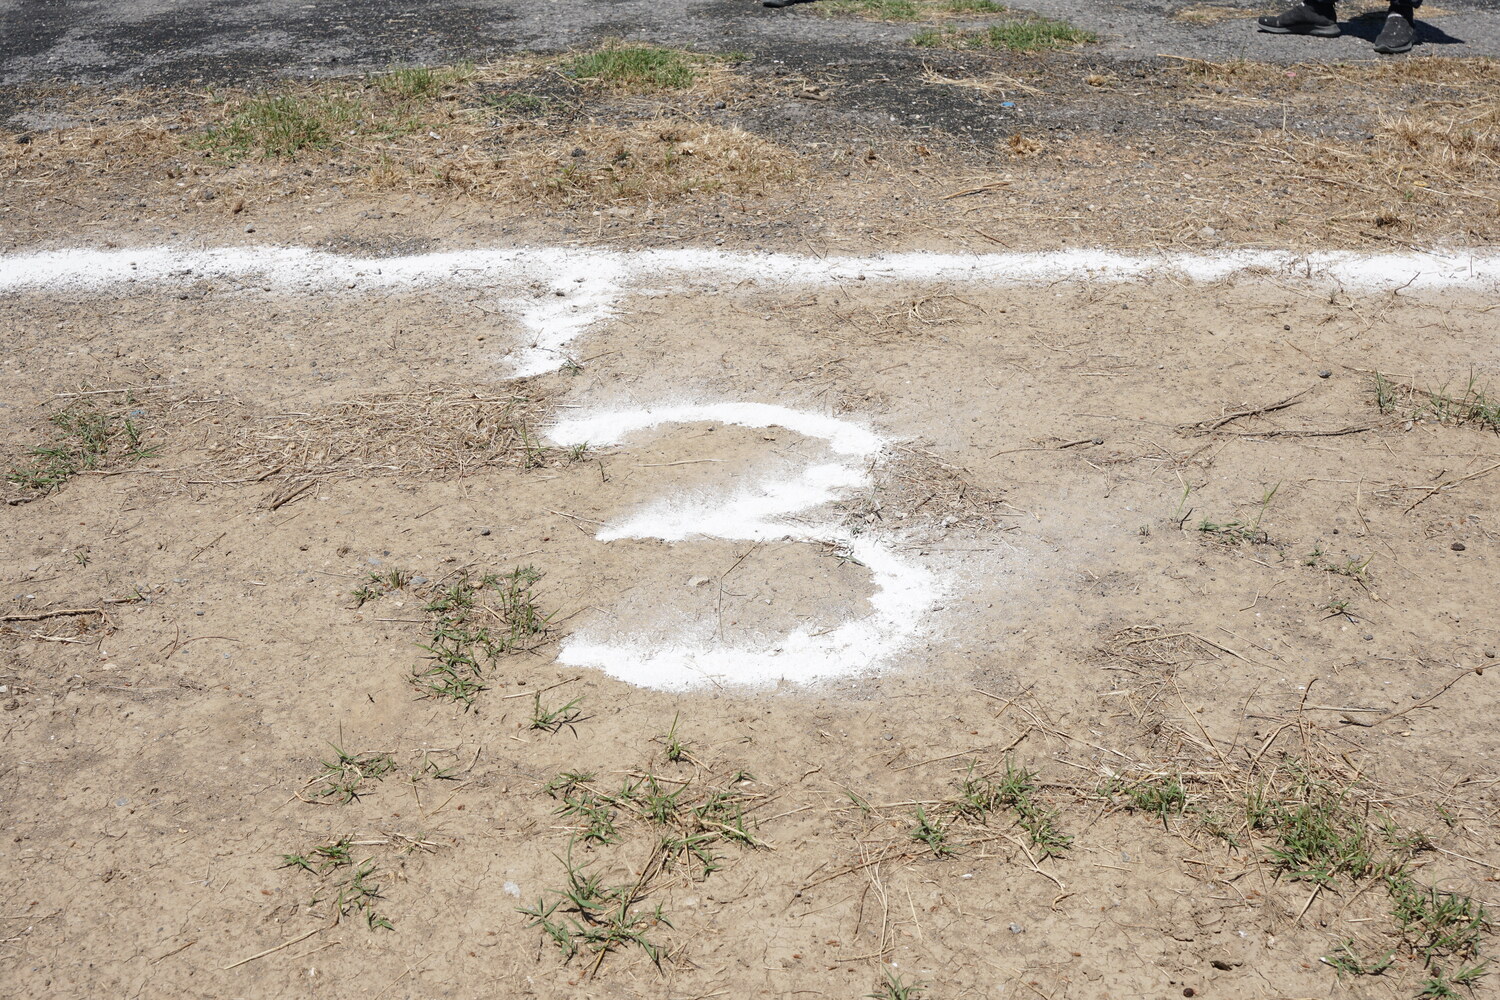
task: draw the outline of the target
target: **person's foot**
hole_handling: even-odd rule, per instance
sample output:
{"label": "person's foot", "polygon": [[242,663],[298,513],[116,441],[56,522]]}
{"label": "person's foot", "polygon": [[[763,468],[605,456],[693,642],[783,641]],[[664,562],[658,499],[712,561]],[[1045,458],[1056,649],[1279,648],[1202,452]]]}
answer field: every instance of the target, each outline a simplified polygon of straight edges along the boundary
{"label": "person's foot", "polygon": [[1259,31],[1282,34],[1300,34],[1324,37],[1337,37],[1340,33],[1333,3],[1307,0],[1278,15],[1260,17],[1258,21]]}
{"label": "person's foot", "polygon": [[1375,52],[1383,54],[1396,54],[1410,51],[1416,40],[1416,32],[1412,15],[1410,11],[1403,12],[1393,8],[1387,17],[1384,25],[1374,44]]}

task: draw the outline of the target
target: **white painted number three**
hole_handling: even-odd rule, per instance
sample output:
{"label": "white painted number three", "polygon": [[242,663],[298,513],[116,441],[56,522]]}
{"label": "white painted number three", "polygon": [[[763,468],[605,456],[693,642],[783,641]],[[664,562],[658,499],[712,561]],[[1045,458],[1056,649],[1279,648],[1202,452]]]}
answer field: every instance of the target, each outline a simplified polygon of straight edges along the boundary
{"label": "white painted number three", "polygon": [[830,520],[819,523],[788,520],[788,516],[815,508],[869,485],[868,465],[884,450],[885,440],[853,422],[766,403],[723,403],[620,410],[564,421],[551,429],[550,436],[558,445],[614,445],[634,434],[665,424],[708,422],[756,428],[780,427],[826,443],[831,460],[809,465],[793,479],[765,479],[744,490],[704,503],[663,502],[640,510],[622,523],[607,526],[596,535],[602,542],[632,537],[678,541],[693,537],[745,541],[796,541],[830,543],[842,548],[872,573],[871,613],[830,629],[800,629],[767,642],[746,645],[665,641],[660,644],[583,636],[565,639],[558,656],[561,663],[596,668],[626,682],[662,690],[682,690],[709,684],[763,686],[782,680],[808,682],[858,674],[873,669],[916,636],[940,592],[935,576],[875,538],[854,534]]}

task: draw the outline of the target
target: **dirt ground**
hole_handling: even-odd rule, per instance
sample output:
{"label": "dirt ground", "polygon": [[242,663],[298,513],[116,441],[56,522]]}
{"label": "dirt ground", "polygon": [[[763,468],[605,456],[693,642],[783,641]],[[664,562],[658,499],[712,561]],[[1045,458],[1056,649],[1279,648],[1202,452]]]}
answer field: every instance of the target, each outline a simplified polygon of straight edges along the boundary
{"label": "dirt ground", "polygon": [[[1139,277],[969,281],[870,273],[799,279],[830,255],[948,251],[1313,252],[1485,251],[1497,223],[1495,67],[1482,59],[1333,67],[1095,56],[1088,49],[1026,56],[936,52],[894,83],[874,59],[839,67],[716,60],[680,92],[580,83],[550,54],[472,67],[411,103],[377,77],[221,92],[16,84],[0,206],[0,500],[0,996],[501,997],[1253,998],[1487,996],[1500,872],[1496,712],[1500,379],[1493,283],[1347,285],[1290,263],[1199,281],[1166,264]],[[325,284],[204,274],[43,288],[3,284],[34,250],[301,247],[360,257],[372,273],[438,249],[677,249],[744,253],[723,275],[637,281],[568,344],[555,371],[511,377],[578,278]],[[628,683],[579,648],[771,647],[883,616],[882,565],[856,557],[869,542],[929,583],[897,646],[834,680],[772,682]],[[228,155],[221,130],[265,94],[354,105],[395,130],[273,157]],[[766,403],[881,439],[865,453],[782,426],[691,420],[575,446],[550,434],[569,419],[679,403]],[[784,534],[750,538],[744,520],[684,539],[598,536],[632,519],[762,491],[838,465],[842,484],[781,516]],[[1400,113],[1342,97],[1349,87],[1399,91]],[[1019,127],[997,105],[1034,101]]]}
{"label": "dirt ground", "polygon": [[[1181,815],[1152,820],[1099,795],[1113,775],[1179,773],[1207,804],[1284,759],[1313,759],[1439,847],[1420,858],[1423,880],[1486,899],[1496,874],[1490,676],[1375,728],[1345,724],[1331,708],[1403,710],[1500,646],[1488,593],[1496,556],[1495,434],[1378,412],[1371,370],[1449,378],[1496,359],[1486,296],[1349,295],[1291,280],[1237,280],[1185,291],[1171,282],[954,291],[853,282],[788,298],[771,283],[640,300],[588,339],[583,369],[510,384],[494,374],[495,320],[439,296],[287,298],[226,288],[196,295],[30,296],[12,304],[6,440],[45,439],[44,417],[80,386],[133,386],[151,458],[77,479],[47,499],[12,507],[3,524],[16,615],[92,607],[102,613],[6,621],[9,985],[13,995],[653,996],[855,994],[875,988],[879,960],[934,985],[932,996],[1161,996],[1183,989],[1224,996],[1375,995],[1317,961],[1347,938],[1382,943],[1379,893],[1278,880],[1253,839],[1230,848]],[[807,544],[597,542],[594,527],[670,492],[717,489],[815,450],[786,432],[690,426],[591,454],[443,471],[441,409],[476,393],[552,413],[668,398],[763,399],[859,419],[903,443],[880,466],[874,495],[846,512],[934,568],[951,590],[921,641],[867,676],[805,688],[655,693],[551,662],[557,635],[603,628],[659,636],[716,612],[728,638],[839,618],[864,599],[865,573]],[[543,786],[565,771],[593,771],[610,788],[635,773],[713,786],[742,771],[758,846],[717,846],[725,869],[703,880],[676,866],[653,885],[663,970],[637,949],[565,965],[516,910],[559,884],[571,827]],[[409,681],[436,582],[523,565],[540,570],[539,603],[560,620],[545,644],[504,658],[471,708],[415,697]],[[937,859],[909,839],[914,801],[937,811],[967,770],[999,767],[1008,755],[1039,773],[1040,793],[1074,843],[1060,858],[1034,859],[1010,823],[954,824],[958,853]],[[279,860],[347,835],[377,861],[388,932],[330,918],[310,875]],[[350,465],[264,439],[325,440],[340,404],[441,384],[463,388],[346,419],[389,446]],[[345,805],[296,800],[332,751],[392,753],[397,770]],[[621,818],[622,844],[573,850],[616,882],[640,870],[655,843],[647,825]],[[578,697],[584,718],[554,734],[532,729],[534,689],[559,705]],[[427,580],[360,604],[350,593],[394,568]],[[1258,537],[1236,545],[1198,526],[1257,520]],[[1197,426],[1307,390],[1292,406],[1207,429]],[[291,948],[226,971],[246,955],[317,930]],[[1410,969],[1372,981],[1379,993],[1413,988]],[[661,739],[675,723],[689,756],[672,764]],[[959,470],[967,502],[923,455]],[[456,771],[448,782],[424,775],[428,758]]]}

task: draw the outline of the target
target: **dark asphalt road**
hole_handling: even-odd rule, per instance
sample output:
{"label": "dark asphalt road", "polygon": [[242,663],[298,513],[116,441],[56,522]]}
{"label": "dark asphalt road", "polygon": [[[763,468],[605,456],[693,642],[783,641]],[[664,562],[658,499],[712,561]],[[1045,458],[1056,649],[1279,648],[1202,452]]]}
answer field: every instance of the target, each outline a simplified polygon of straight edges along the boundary
{"label": "dark asphalt road", "polygon": [[[438,63],[524,50],[557,50],[613,36],[697,46],[706,50],[743,49],[762,59],[815,60],[820,44],[828,44],[846,56],[852,46],[902,46],[915,27],[819,17],[808,9],[766,10],[755,0],[367,0],[348,2],[303,0],[0,0],[0,85],[58,80],[108,84],[238,82],[271,76],[322,76],[399,64]],[[1374,58],[1369,43],[1374,23],[1358,23],[1342,38],[1332,40],[1259,35],[1245,19],[1198,27],[1170,18],[1172,11],[1202,4],[1196,0],[1120,0],[1114,1],[1031,0],[1026,7],[1066,18],[1105,36],[1101,54],[1147,56],[1164,53],[1213,59],[1352,60]],[[1417,55],[1500,55],[1500,0],[1443,0],[1424,24],[1425,43]]]}

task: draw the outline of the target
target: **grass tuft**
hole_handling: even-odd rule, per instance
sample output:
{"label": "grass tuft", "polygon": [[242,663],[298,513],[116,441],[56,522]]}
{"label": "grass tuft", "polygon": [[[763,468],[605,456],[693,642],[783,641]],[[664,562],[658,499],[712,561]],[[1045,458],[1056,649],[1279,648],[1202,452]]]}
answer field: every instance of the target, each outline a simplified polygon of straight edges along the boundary
{"label": "grass tuft", "polygon": [[1500,432],[1500,399],[1487,387],[1481,387],[1471,371],[1463,388],[1457,392],[1451,391],[1447,385],[1437,388],[1420,390],[1413,386],[1396,384],[1383,374],[1376,372],[1373,382],[1374,402],[1381,413],[1401,416],[1407,419],[1429,419],[1442,423],[1457,425],[1469,424]]}
{"label": "grass tuft", "polygon": [[7,473],[7,481],[42,494],[53,493],[80,473],[99,469],[114,463],[129,464],[152,457],[155,452],[143,444],[144,433],[140,421],[144,411],[133,407],[133,397],[125,394],[121,409],[112,411],[89,406],[71,406],[51,415],[48,420],[53,429],[51,443],[29,450],[33,460],[28,464],[14,468]]}
{"label": "grass tuft", "polygon": [[864,995],[869,1000],[919,1000],[926,992],[926,984],[919,982],[907,982],[904,976],[896,973],[887,968],[882,969],[883,980],[874,993]]}
{"label": "grass tuft", "polygon": [[948,845],[946,828],[940,819],[928,816],[923,807],[917,806],[915,813],[915,825],[910,834],[910,839],[925,844],[932,852],[934,857],[942,858],[952,854],[952,848]]}
{"label": "grass tuft", "polygon": [[1205,518],[1200,521],[1197,530],[1221,541],[1235,545],[1247,542],[1251,544],[1269,544],[1269,536],[1259,527],[1270,504],[1279,490],[1280,483],[1264,491],[1255,516],[1252,521],[1231,520],[1223,522],[1216,522]]}
{"label": "grass tuft", "polygon": [[1062,833],[1058,827],[1055,812],[1039,800],[1036,794],[1036,773],[1018,765],[1008,756],[998,781],[984,777],[976,777],[971,771],[961,783],[955,809],[958,815],[983,823],[990,813],[999,809],[1008,809],[1043,857],[1061,856],[1071,845],[1073,838]]}
{"label": "grass tuft", "polygon": [[[423,695],[462,703],[467,710],[486,687],[485,678],[503,656],[530,651],[546,640],[551,631],[551,614],[544,614],[539,607],[534,589],[542,574],[528,565],[502,575],[488,574],[476,580],[465,571],[451,583],[436,587],[424,610],[436,616],[427,642],[421,646],[429,653],[427,665],[412,668],[411,682]],[[577,715],[557,727],[577,721]]]}
{"label": "grass tuft", "polygon": [[1098,42],[1098,36],[1062,21],[1039,17],[1014,20],[980,29],[927,29],[916,34],[911,42],[918,47],[969,50],[1036,52]]}
{"label": "grass tuft", "polygon": [[646,934],[657,926],[671,927],[659,904],[649,911],[635,910],[641,894],[641,884],[607,886],[600,875],[573,863],[571,846],[562,860],[566,874],[566,885],[538,899],[535,905],[519,909],[531,919],[526,926],[537,928],[563,952],[565,962],[584,951],[600,959],[616,948],[631,945],[639,947],[659,967],[663,950]]}
{"label": "grass tuft", "polygon": [[698,77],[698,68],[704,57],[680,50],[647,45],[607,45],[596,50],[579,54],[562,64],[562,71],[568,76],[586,81],[639,90],[683,89],[692,86]]}
{"label": "grass tuft", "polygon": [[290,158],[305,149],[324,149],[330,147],[340,133],[349,129],[361,119],[362,109],[356,101],[335,96],[315,97],[282,95],[246,100],[224,124],[209,129],[194,142],[196,147],[221,157],[236,160],[257,156],[265,159]]}
{"label": "grass tuft", "polygon": [[369,782],[378,782],[397,769],[395,758],[391,754],[372,752],[351,754],[334,744],[334,759],[321,761],[323,771],[312,779],[298,797],[311,801],[331,801],[344,804],[357,800],[366,789]]}
{"label": "grass tuft", "polygon": [[396,68],[376,77],[371,81],[378,90],[392,97],[406,100],[435,97],[458,85],[467,82],[475,76],[476,70],[472,63],[465,62],[450,66],[437,68],[417,67]]}

